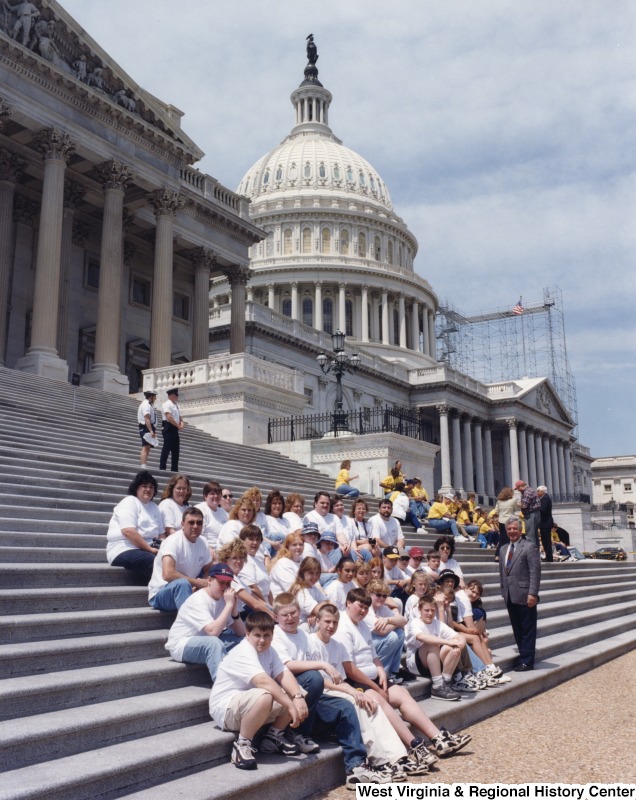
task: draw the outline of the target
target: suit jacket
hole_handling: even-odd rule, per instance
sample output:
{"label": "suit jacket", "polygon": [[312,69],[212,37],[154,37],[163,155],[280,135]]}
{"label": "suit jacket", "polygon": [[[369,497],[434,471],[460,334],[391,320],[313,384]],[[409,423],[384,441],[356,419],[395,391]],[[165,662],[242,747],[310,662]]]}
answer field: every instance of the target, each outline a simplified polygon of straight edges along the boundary
{"label": "suit jacket", "polygon": [[540,499],[541,506],[540,511],[541,514],[539,527],[546,530],[551,528],[553,523],[552,512],[552,501],[549,494],[545,493]]}
{"label": "suit jacket", "polygon": [[506,558],[508,550],[507,546],[502,547],[500,553],[500,576],[501,592],[506,602],[525,605],[529,594],[538,597],[541,573],[541,565],[539,552],[533,544],[524,539],[520,539],[515,545],[515,549],[508,573],[506,575]]}

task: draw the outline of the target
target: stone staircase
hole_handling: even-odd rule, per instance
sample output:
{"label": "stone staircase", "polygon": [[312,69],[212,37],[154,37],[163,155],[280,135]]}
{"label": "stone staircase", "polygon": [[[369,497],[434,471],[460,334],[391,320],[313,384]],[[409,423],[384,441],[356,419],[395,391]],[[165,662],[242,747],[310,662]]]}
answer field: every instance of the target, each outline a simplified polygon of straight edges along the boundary
{"label": "stone staircase", "polygon": [[[0,800],[36,798],[71,800],[119,797],[154,800],[228,798],[300,800],[344,780],[339,748],[327,744],[319,755],[284,760],[263,755],[256,773],[242,773],[228,763],[232,736],[215,729],[208,716],[209,675],[204,667],[172,663],[163,647],[174,615],[156,612],[147,605],[147,590],[124,571],[107,566],[104,555],[107,521],[137,468],[136,401],[0,369],[4,400],[4,429],[0,447],[0,558],[1,562],[0,615]],[[430,700],[428,680],[407,684],[432,718],[454,729],[464,727],[636,647],[636,565],[590,562],[546,565],[542,583],[537,670],[513,677],[512,683],[452,704]],[[191,427],[183,432],[182,467],[192,478],[197,501],[204,481],[215,477],[237,493],[255,483],[265,490],[300,491],[307,497],[332,483],[323,476],[273,452],[221,442]],[[498,595],[497,576],[491,553],[464,543],[457,554],[466,575],[484,581],[494,659],[504,669],[511,667],[516,654],[505,610]],[[432,544],[435,535],[410,533],[409,543]],[[155,470],[162,488],[169,476]]]}

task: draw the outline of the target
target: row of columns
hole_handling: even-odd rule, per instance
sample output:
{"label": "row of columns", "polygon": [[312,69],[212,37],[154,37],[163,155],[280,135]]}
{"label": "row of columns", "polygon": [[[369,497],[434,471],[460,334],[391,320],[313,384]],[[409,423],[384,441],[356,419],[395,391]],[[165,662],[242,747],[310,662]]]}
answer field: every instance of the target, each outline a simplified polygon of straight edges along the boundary
{"label": "row of columns", "polygon": [[[34,136],[34,145],[44,158],[44,169],[33,299],[31,342],[26,355],[18,361],[17,368],[67,380],[68,366],[59,354],[63,346],[59,331],[66,327],[68,277],[62,269],[69,264],[74,207],[85,191],[65,181],[66,166],[76,147],[67,134],[55,129],[44,129]],[[84,383],[112,389],[112,381],[123,386],[125,379],[119,368],[121,321],[121,290],[123,277],[124,205],[125,192],[133,177],[128,166],[115,160],[99,165],[104,193],[94,366]],[[150,368],[171,365],[173,301],[173,246],[175,217],[185,200],[176,190],[162,188],[147,194],[147,200],[154,211],[156,222],[150,341]],[[15,189],[25,162],[7,151],[0,150],[0,362],[5,363],[8,305],[13,256],[13,209]],[[195,277],[192,334],[192,359],[196,360],[208,358],[209,324],[209,271],[216,263],[211,251],[198,247],[191,254]],[[247,267],[227,267],[232,290],[231,352],[243,352],[245,343],[245,288],[249,275]],[[6,107],[0,103],[0,120],[7,116]]]}
{"label": "row of columns", "polygon": [[[392,302],[387,290],[376,292],[365,284],[361,288],[360,323],[360,341],[365,342],[380,342],[386,345],[394,344],[404,349],[418,350],[428,355],[435,356],[435,345],[434,312],[427,306],[414,299],[411,303],[407,313],[407,301],[404,295],[398,295],[398,341],[392,342],[393,335]],[[313,327],[318,330],[323,330],[323,283],[318,281],[314,283],[314,310]],[[345,331],[347,283],[342,282],[338,284],[337,306],[337,320],[334,325]],[[298,282],[292,282],[290,286],[291,304],[291,319],[300,320],[302,315]],[[268,307],[274,309],[276,284],[268,284]],[[370,325],[367,309],[371,306]],[[380,327],[380,313],[382,322]]]}
{"label": "row of columns", "polygon": [[[493,497],[495,493],[492,440],[492,426],[468,415],[451,414],[451,408],[446,404],[437,405],[440,429],[440,452],[443,489],[455,488]],[[550,493],[556,495],[572,494],[574,490],[571,460],[570,444],[547,434],[519,425],[517,419],[508,419],[503,439],[504,461],[504,482],[511,486],[521,478],[531,486],[546,485]]]}

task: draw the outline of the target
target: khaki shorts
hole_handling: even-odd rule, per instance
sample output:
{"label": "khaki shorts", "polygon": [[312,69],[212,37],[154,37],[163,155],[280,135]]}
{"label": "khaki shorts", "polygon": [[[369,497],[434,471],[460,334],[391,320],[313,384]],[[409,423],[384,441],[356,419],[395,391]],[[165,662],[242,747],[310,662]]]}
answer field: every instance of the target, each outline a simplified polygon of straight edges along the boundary
{"label": "khaki shorts", "polygon": [[[237,691],[231,698],[228,704],[224,721],[224,729],[229,731],[238,732],[243,718],[263,695],[268,695],[271,697],[270,693],[264,689],[257,688],[241,691]],[[278,702],[272,701],[272,710],[263,724],[273,723],[281,713],[283,708]]]}

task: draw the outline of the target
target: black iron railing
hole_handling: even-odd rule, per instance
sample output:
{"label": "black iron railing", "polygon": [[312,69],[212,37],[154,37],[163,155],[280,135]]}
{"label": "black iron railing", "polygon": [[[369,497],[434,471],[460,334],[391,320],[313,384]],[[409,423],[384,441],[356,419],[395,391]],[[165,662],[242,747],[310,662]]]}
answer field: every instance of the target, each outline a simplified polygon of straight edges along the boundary
{"label": "black iron railing", "polygon": [[390,432],[427,442],[433,443],[433,430],[431,424],[417,412],[409,409],[389,407],[383,407],[350,411],[342,411],[312,415],[301,415],[290,417],[270,419],[268,423],[268,443],[288,441],[319,439],[327,435],[336,436],[347,434],[365,435],[363,434]]}

